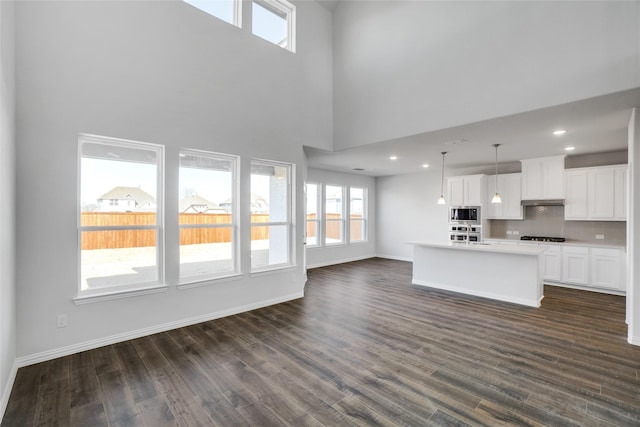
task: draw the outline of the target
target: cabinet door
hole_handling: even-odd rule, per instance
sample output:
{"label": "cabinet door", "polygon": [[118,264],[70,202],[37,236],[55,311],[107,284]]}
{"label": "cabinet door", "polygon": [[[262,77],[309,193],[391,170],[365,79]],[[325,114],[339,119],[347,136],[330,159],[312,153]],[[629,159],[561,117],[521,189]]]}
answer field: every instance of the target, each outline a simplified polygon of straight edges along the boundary
{"label": "cabinet door", "polygon": [[598,168],[589,171],[588,175],[589,201],[589,217],[595,219],[614,219],[614,193],[615,171],[611,168]]}
{"label": "cabinet door", "polygon": [[560,156],[561,157],[545,158],[542,162],[542,199],[561,199],[565,198],[564,177],[564,156]]}
{"label": "cabinet door", "polygon": [[562,281],[569,283],[588,285],[589,281],[588,274],[589,248],[581,247],[563,247]]}
{"label": "cabinet door", "polygon": [[523,208],[521,204],[522,199],[521,194],[522,189],[521,184],[521,174],[508,174],[499,176],[499,186],[502,184],[500,189],[502,198],[502,213],[504,218],[509,219],[523,219]]}
{"label": "cabinet door", "polygon": [[626,220],[627,216],[627,167],[620,167],[615,169],[614,198],[614,219],[621,220]]}
{"label": "cabinet door", "polygon": [[559,246],[550,246],[547,251],[543,253],[543,266],[544,270],[543,276],[545,280],[556,281],[562,281],[562,248]]}
{"label": "cabinet door", "polygon": [[454,178],[448,178],[448,204],[451,206],[464,206],[464,178],[460,177]]}
{"label": "cabinet door", "polygon": [[591,286],[602,288],[606,288],[620,290],[625,290],[622,278],[622,261],[623,251],[615,249],[599,248],[593,248],[591,256]]}
{"label": "cabinet door", "polygon": [[542,192],[542,163],[536,159],[531,160],[522,160],[522,198],[526,200],[537,199],[541,198]]}
{"label": "cabinet door", "polygon": [[482,195],[483,194],[482,187],[483,182],[481,175],[475,175],[473,176],[465,177],[464,181],[464,185],[465,197],[464,204],[468,206],[480,206],[483,204]]}
{"label": "cabinet door", "polygon": [[565,173],[566,190],[565,209],[565,219],[587,219],[588,215],[588,173],[584,170],[570,170]]}

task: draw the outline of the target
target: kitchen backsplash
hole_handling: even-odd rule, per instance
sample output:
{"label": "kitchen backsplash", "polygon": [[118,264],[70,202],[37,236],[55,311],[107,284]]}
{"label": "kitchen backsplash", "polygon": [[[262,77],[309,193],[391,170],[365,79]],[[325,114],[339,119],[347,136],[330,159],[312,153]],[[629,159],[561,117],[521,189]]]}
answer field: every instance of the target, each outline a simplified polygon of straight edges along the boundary
{"label": "kitchen backsplash", "polygon": [[[564,206],[531,206],[525,208],[525,220],[489,220],[490,228],[488,237],[485,233],[485,238],[508,239],[516,240],[525,235],[557,237],[564,237],[568,241],[603,244],[622,246],[626,246],[626,222],[622,221],[564,221]],[[519,235],[507,234],[507,231],[518,231]],[[604,239],[596,239],[595,235],[604,235]]]}

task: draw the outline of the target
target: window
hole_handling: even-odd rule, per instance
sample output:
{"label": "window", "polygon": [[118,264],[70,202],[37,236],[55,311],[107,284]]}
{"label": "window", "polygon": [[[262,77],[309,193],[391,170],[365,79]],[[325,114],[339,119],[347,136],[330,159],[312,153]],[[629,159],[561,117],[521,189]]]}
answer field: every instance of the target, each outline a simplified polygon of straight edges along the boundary
{"label": "window", "polygon": [[162,218],[163,147],[158,145],[93,136],[81,135],[79,139],[80,203],[78,218],[80,253],[79,295],[86,296],[150,287],[162,282],[163,237]]}
{"label": "window", "polygon": [[350,209],[349,213],[350,217],[350,242],[361,242],[367,240],[367,222],[366,199],[366,190],[363,188],[351,187],[349,192],[350,196]]}
{"label": "window", "polygon": [[325,190],[325,244],[327,245],[344,243],[344,206],[343,202],[344,196],[344,187],[340,186],[336,186],[326,185]]}
{"label": "window", "polygon": [[319,235],[320,219],[318,207],[319,207],[319,185],[314,183],[306,183],[306,247],[312,247],[319,246]]}
{"label": "window", "polygon": [[179,180],[180,278],[181,283],[201,281],[235,273],[237,269],[237,245],[234,206],[236,198],[236,169],[237,159],[232,156],[189,150],[181,150],[179,162]]}
{"label": "window", "polygon": [[186,3],[202,11],[229,23],[239,27],[241,26],[241,5],[242,1],[238,0],[182,0]]}
{"label": "window", "polygon": [[295,53],[295,6],[285,0],[254,0],[252,8],[252,33],[272,43],[289,50]]}
{"label": "window", "polygon": [[293,165],[287,164],[257,160],[251,162],[251,269],[255,271],[291,265],[291,227],[292,186],[291,179]]}

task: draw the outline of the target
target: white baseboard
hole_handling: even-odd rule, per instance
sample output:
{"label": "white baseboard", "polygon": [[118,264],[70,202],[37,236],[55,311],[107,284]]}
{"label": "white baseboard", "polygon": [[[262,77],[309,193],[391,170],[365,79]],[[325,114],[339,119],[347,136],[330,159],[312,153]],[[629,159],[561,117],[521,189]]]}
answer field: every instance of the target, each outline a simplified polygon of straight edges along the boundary
{"label": "white baseboard", "polygon": [[383,258],[388,259],[402,261],[413,262],[413,258],[411,257],[401,257],[390,255],[376,254],[375,256],[379,258]]}
{"label": "white baseboard", "polygon": [[16,378],[18,367],[17,361],[14,361],[12,368],[6,383],[1,397],[0,404],[0,423],[4,416],[8,403],[14,383]]}
{"label": "white baseboard", "polygon": [[512,303],[538,308],[540,307],[542,298],[539,300],[504,296],[504,295],[487,292],[479,291],[475,289],[461,288],[434,283],[416,280],[415,279],[411,282],[416,285],[434,288],[435,289],[450,291],[463,294],[475,296]]}
{"label": "white baseboard", "polygon": [[307,265],[307,269],[310,269],[322,267],[341,264],[350,262],[359,261],[376,257],[377,256],[372,254],[370,255],[365,255],[346,259],[342,259],[333,261],[328,261],[319,263],[309,264]]}
{"label": "white baseboard", "polygon": [[16,363],[17,367],[22,367],[89,350],[112,344],[192,325],[253,310],[289,301],[304,297],[304,291],[281,297],[242,306],[194,317],[166,323],[106,337],[29,355],[17,358]]}

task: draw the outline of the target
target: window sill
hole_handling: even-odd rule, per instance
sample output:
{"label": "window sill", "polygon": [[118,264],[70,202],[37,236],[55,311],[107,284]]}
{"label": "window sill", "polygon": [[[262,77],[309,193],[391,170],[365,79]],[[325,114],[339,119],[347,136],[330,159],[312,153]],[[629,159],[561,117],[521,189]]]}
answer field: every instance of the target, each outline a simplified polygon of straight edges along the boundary
{"label": "window sill", "polygon": [[250,275],[253,277],[257,277],[267,275],[282,273],[291,271],[295,271],[298,267],[295,265],[284,265],[286,266],[281,266],[252,271]]}
{"label": "window sill", "polygon": [[242,274],[235,273],[229,275],[210,278],[202,279],[196,279],[192,281],[188,282],[181,283],[177,285],[177,289],[183,290],[214,285],[221,283],[231,282],[234,281],[241,280],[243,276]]}
{"label": "window sill", "polygon": [[163,284],[155,284],[147,287],[132,288],[121,290],[116,290],[106,291],[102,293],[96,294],[79,295],[73,299],[74,305],[80,305],[100,302],[118,299],[127,298],[150,294],[165,292],[168,290],[168,286]]}

